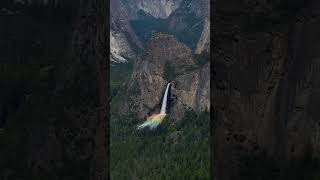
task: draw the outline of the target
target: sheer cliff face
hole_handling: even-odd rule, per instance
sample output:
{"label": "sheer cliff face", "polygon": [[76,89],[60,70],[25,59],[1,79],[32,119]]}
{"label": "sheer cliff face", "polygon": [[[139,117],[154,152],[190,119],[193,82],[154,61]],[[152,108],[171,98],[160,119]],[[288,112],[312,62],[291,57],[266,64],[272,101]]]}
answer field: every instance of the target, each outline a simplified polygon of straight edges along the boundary
{"label": "sheer cliff face", "polygon": [[[111,57],[111,61],[119,62],[123,62],[127,59],[136,58],[137,51],[145,48],[144,38],[138,37],[139,32],[135,32],[130,22],[140,20],[139,12],[143,11],[147,15],[154,17],[153,19],[154,23],[159,23],[159,19],[165,19],[165,24],[161,31],[165,31],[175,33],[177,37],[198,53],[208,50],[209,45],[208,41],[209,37],[209,4],[209,0],[111,0],[110,4],[111,16],[110,18],[111,22],[111,29],[110,29],[112,37],[110,45],[112,55]],[[158,31],[157,27],[153,27],[156,29],[149,28],[142,34],[148,34],[154,31]],[[150,18],[149,21],[143,23],[150,23]],[[188,34],[188,36],[181,35],[183,34]]]}
{"label": "sheer cliff face", "polygon": [[175,118],[181,118],[186,108],[191,108],[195,110],[203,110],[207,107],[209,107],[209,63],[203,69],[199,69],[192,70],[195,65],[195,61],[191,51],[187,46],[177,41],[172,35],[164,34],[157,34],[151,41],[143,57],[136,63],[127,93],[129,100],[128,108],[138,113],[139,117],[142,118],[154,113],[158,113],[161,105],[161,101],[164,90],[168,82],[166,78],[165,65],[170,64],[177,75],[169,81],[172,82],[171,94],[177,98],[173,100],[171,115]]}
{"label": "sheer cliff face", "polygon": [[114,31],[110,31],[110,57],[111,61],[116,62],[121,62],[123,63],[129,61],[127,60],[128,56],[130,58],[134,57],[134,53],[124,33]]}
{"label": "sheer cliff face", "polygon": [[[183,0],[180,5],[168,18],[168,27],[171,32],[175,32],[178,38],[184,42],[195,51],[201,52],[209,46],[205,38],[209,37],[210,31],[209,25],[209,21],[210,5],[209,0]],[[209,19],[206,21],[205,19]],[[187,36],[183,35],[187,34]]]}
{"label": "sheer cliff face", "polygon": [[16,4],[29,5],[38,5],[51,6],[53,6],[51,7],[56,6],[60,4],[60,5],[65,3],[64,1],[60,0],[14,0],[12,1]]}
{"label": "sheer cliff face", "polygon": [[110,54],[111,52],[110,60],[116,62],[124,62],[128,60],[128,58],[136,58],[136,53],[133,48],[139,49],[143,48],[142,44],[136,34],[133,30],[130,24],[130,21],[132,17],[128,8],[122,1],[118,0],[111,0],[110,3],[110,17]]}
{"label": "sheer cliff face", "polygon": [[111,9],[113,9],[113,3],[117,3],[121,5],[122,8],[126,8],[125,13],[131,15],[127,18],[132,19],[136,19],[137,17],[137,13],[140,9],[146,12],[152,16],[156,18],[160,18],[164,19],[170,16],[172,12],[174,12],[180,5],[183,0],[121,0],[115,1],[117,0],[111,0]]}
{"label": "sheer cliff face", "polygon": [[156,18],[160,18],[164,19],[170,16],[170,14],[178,8],[182,0],[127,0],[128,3],[127,3],[132,13],[133,17],[136,17],[137,15],[138,10],[143,10],[149,14]]}
{"label": "sheer cliff face", "polygon": [[197,44],[196,50],[195,52],[196,54],[200,54],[204,52],[205,52],[209,53],[210,51],[210,20],[209,16],[207,16],[204,21],[203,32],[202,30],[201,36]]}
{"label": "sheer cliff face", "polygon": [[[305,2],[301,1],[286,2],[268,2],[254,3],[229,0],[229,1],[216,1],[216,13],[214,17],[215,29],[213,37],[215,45],[213,51],[213,69],[212,86],[213,106],[215,110],[214,149],[213,148],[215,160],[214,165],[216,178],[220,180],[245,179],[255,179],[249,174],[261,167],[268,175],[269,179],[275,179],[279,177],[286,177],[285,169],[297,168],[309,158],[313,159],[319,157],[319,128],[319,112],[316,110],[320,101],[319,90],[320,72],[318,60],[320,56],[319,45],[320,40],[317,31],[319,24],[320,4],[316,1]],[[299,172],[291,171],[292,175],[302,171],[298,168]],[[248,21],[248,12],[252,13]],[[259,13],[265,14],[261,17]]]}
{"label": "sheer cliff face", "polygon": [[183,0],[180,5],[178,9],[174,12],[173,11],[172,15],[179,14],[181,15],[182,14],[194,13],[195,16],[200,17],[204,17],[209,15],[210,7],[210,1],[208,0]]}
{"label": "sheer cliff face", "polygon": [[125,0],[111,0],[110,3],[111,16],[110,19],[111,24],[110,33],[111,37],[110,46],[111,55],[110,60],[116,62],[125,62],[129,58],[131,59],[136,57],[136,49],[143,49],[143,44],[131,27],[130,21],[138,18],[137,11],[142,10],[156,18],[167,18],[173,11],[179,7],[181,0]]}
{"label": "sheer cliff face", "polygon": [[[10,123],[6,128],[6,133],[0,137],[1,146],[0,151],[0,179],[62,179],[81,179],[104,180],[108,179],[108,168],[107,130],[108,88],[106,51],[108,31],[106,22],[107,14],[107,1],[88,1],[81,4],[78,16],[73,21],[73,26],[68,27],[68,31],[60,34],[54,31],[50,32],[45,29],[38,32],[47,35],[57,36],[62,39],[65,35],[69,40],[68,47],[61,46],[65,42],[60,40],[58,46],[53,46],[54,40],[48,39],[44,48],[36,51],[31,51],[36,58],[40,53],[42,61],[48,56],[47,49],[56,48],[65,55],[55,56],[48,67],[46,66],[34,72],[35,79],[41,79],[41,88],[27,88],[28,95],[19,105],[19,110],[9,119]],[[44,22],[37,22],[44,26],[60,27],[57,23],[49,20]],[[13,41],[9,41],[18,49],[26,47]],[[31,84],[35,81],[31,78],[24,81]],[[37,66],[44,66],[36,61],[31,61]],[[20,63],[20,65],[30,68],[28,64]],[[62,61],[53,61],[58,57],[62,58]],[[48,82],[50,88],[45,86]],[[22,37],[26,32],[22,32]],[[72,33],[72,37],[67,36]]]}
{"label": "sheer cliff face", "polygon": [[203,66],[203,67],[188,73],[182,75],[173,80],[171,92],[174,96],[170,113],[171,112],[170,116],[176,119],[182,118],[186,109],[191,109],[197,112],[210,111],[210,64],[208,63]]}

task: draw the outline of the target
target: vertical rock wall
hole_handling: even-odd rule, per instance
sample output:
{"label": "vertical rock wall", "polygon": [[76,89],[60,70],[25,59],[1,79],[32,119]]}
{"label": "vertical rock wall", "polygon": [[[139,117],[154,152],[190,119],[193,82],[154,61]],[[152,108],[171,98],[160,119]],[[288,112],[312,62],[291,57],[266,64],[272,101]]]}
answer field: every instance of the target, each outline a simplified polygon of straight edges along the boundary
{"label": "vertical rock wall", "polygon": [[[66,49],[61,49],[65,54],[63,61],[53,62],[51,68],[42,68],[38,75],[41,80],[52,84],[52,88],[40,87],[29,92],[28,96],[21,104],[18,111],[10,117],[5,133],[0,140],[1,145],[0,152],[0,179],[33,179],[62,180],[81,179],[104,180],[108,179],[108,164],[107,111],[109,103],[108,96],[108,33],[109,29],[107,25],[108,1],[82,1],[78,10],[78,14],[72,26],[66,34],[68,44]],[[53,68],[52,79],[47,80],[46,77]],[[27,82],[34,82],[29,78]],[[21,64],[27,66],[33,67],[28,64]]]}
{"label": "vertical rock wall", "polygon": [[[286,170],[301,167],[302,163],[319,156],[319,114],[316,110],[320,101],[318,94],[319,84],[319,35],[316,33],[320,24],[319,17],[319,3],[315,1],[237,1],[229,0],[215,2],[216,12],[214,16],[213,46],[212,93],[215,113],[214,132],[214,161],[215,177],[220,180],[228,179],[250,179],[252,174],[260,168],[265,172],[270,179],[287,176]],[[300,169],[290,174],[299,173]]]}
{"label": "vertical rock wall", "polygon": [[[209,63],[207,63],[201,67],[197,67],[191,49],[184,44],[180,42],[172,35],[162,33],[158,33],[153,38],[148,46],[144,55],[139,60],[134,67],[133,72],[126,94],[127,99],[124,102],[126,107],[137,113],[140,118],[144,118],[153,113],[159,113],[159,109],[161,105],[163,94],[166,86],[169,81],[172,82],[171,92],[175,97],[170,112],[170,116],[176,119],[182,118],[186,109],[192,109],[196,111],[200,111],[209,110],[210,105],[209,98],[210,100],[209,86],[210,82],[209,75],[210,70]],[[167,74],[173,74],[172,79],[168,79]],[[172,67],[169,73],[167,67],[168,65]]]}

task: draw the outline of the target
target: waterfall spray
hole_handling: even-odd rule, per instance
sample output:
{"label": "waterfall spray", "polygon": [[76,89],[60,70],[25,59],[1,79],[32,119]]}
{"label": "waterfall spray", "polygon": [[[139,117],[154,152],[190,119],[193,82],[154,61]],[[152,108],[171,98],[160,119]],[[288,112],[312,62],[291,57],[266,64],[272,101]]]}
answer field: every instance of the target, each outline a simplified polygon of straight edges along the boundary
{"label": "waterfall spray", "polygon": [[159,114],[156,114],[149,117],[147,119],[144,123],[138,126],[138,129],[143,129],[141,128],[150,127],[148,128],[153,129],[159,126],[167,114],[166,113],[168,94],[169,88],[171,83],[168,83],[166,87],[166,88],[163,99],[161,109]]}

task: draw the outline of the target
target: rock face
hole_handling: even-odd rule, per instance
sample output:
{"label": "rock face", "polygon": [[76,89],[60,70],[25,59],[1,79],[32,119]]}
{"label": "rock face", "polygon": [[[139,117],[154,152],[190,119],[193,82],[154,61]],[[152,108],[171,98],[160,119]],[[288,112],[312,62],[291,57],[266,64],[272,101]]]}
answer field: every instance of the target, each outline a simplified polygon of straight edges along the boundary
{"label": "rock face", "polygon": [[206,111],[210,111],[210,81],[209,77],[210,71],[210,64],[208,63],[201,68],[189,73],[179,76],[172,81],[173,87],[172,85],[171,92],[175,98],[172,103],[172,109],[170,115],[175,119],[182,118],[186,109],[191,109],[197,112]]}
{"label": "rock face", "polygon": [[209,0],[183,0],[177,10],[172,13],[168,18],[168,27],[170,32],[175,32],[178,39],[185,43],[195,51],[198,43],[199,45],[205,42],[199,42],[202,35],[206,36],[205,34],[210,32],[210,28],[204,27],[209,25],[209,24],[205,24],[205,20],[206,16],[208,19],[207,23],[209,22],[209,16],[210,8],[209,10],[210,5]]}
{"label": "rock face", "polygon": [[[0,179],[45,179],[50,180],[59,179],[63,180],[72,179],[108,180],[108,167],[107,128],[108,90],[107,67],[108,57],[106,52],[108,31],[106,22],[107,14],[107,1],[87,1],[80,4],[78,17],[72,18],[73,27],[60,26],[50,20],[38,22],[36,18],[25,26],[25,31],[16,34],[25,38],[26,32],[35,30],[29,27],[36,23],[58,29],[63,27],[67,29],[59,35],[56,31],[50,31],[43,28],[38,34],[44,33],[45,37],[49,35],[62,39],[55,47],[54,38],[46,39],[46,46],[41,46],[42,38],[35,36],[39,40],[38,47],[43,47],[30,52],[34,54],[31,59],[35,66],[44,66],[38,62],[33,59],[40,54],[45,54],[39,59],[44,60],[51,58],[48,49],[58,49],[62,55],[58,56],[56,52],[51,56],[62,58],[60,62],[55,59],[50,61],[50,66],[39,69],[38,73],[35,69],[33,78],[20,79],[27,84],[31,84],[37,79],[37,86],[31,88],[22,86],[22,100],[17,101],[18,105],[15,112],[9,111],[8,122],[5,127],[5,133],[0,138]],[[29,57],[21,52],[25,47],[32,47],[33,43],[10,40],[11,48],[16,48],[22,57]],[[64,48],[63,40],[65,35],[70,40]],[[30,69],[29,64],[24,62],[18,65]],[[15,65],[14,58],[9,57],[11,65]],[[21,23],[22,16],[17,16]],[[13,30],[9,25],[7,31]],[[65,34],[72,34],[71,38]]]}
{"label": "rock face", "polygon": [[48,6],[55,7],[60,4],[60,5],[64,3],[64,1],[58,0],[14,0],[12,1],[16,4],[29,5],[35,5]]}
{"label": "rock face", "polygon": [[202,17],[209,16],[210,10],[210,1],[208,0],[183,0],[179,7],[172,15],[177,14],[184,14],[193,13],[198,17]]}
{"label": "rock face", "polygon": [[164,19],[170,16],[171,13],[177,9],[182,1],[183,0],[128,0],[127,3],[132,13],[131,12],[132,17],[137,17],[137,14],[138,10],[143,10],[149,14],[156,18],[160,18]]}
{"label": "rock face", "polygon": [[[145,41],[149,41],[139,36],[150,34],[154,32],[164,32],[162,31],[173,33],[181,40],[195,51],[196,48],[198,53],[208,48],[208,41],[205,40],[209,38],[209,0],[130,0],[111,0],[110,4],[111,6],[111,15],[110,19],[111,25],[110,31],[111,35],[110,48],[112,55],[110,59],[115,62],[124,62],[128,59],[136,58],[137,53],[145,48]],[[138,27],[139,31],[132,26],[131,22],[137,22],[147,27]],[[152,17],[145,20],[141,14]],[[150,24],[153,28],[149,28]],[[208,20],[205,20],[206,16]]]}
{"label": "rock face", "polygon": [[320,156],[319,136],[320,130],[319,118],[320,114],[317,110],[320,101],[319,90],[320,78],[319,59],[320,55],[319,47],[320,37],[318,31],[320,26],[319,13],[320,4],[317,0],[303,1],[246,1],[228,0],[215,2],[216,12],[214,17],[215,27],[213,38],[214,39],[213,60],[212,92],[215,114],[213,142],[215,178],[221,180],[246,179],[256,179],[257,175],[252,173],[259,170],[265,173],[266,179],[288,179],[289,175],[296,177],[297,173],[302,173],[304,178],[311,174],[302,172],[302,164]]}
{"label": "rock face", "polygon": [[[138,113],[139,118],[143,118],[153,113],[159,113],[159,109],[161,105],[163,94],[166,86],[169,81],[172,83],[171,90],[171,95],[177,98],[172,103],[172,107],[170,113],[172,116],[178,118],[182,116],[187,107],[197,110],[203,110],[207,107],[209,107],[209,63],[201,69],[198,68],[193,70],[195,63],[191,50],[185,45],[177,41],[173,35],[159,33],[154,36],[144,54],[136,64],[128,87],[127,95],[130,103],[128,108]],[[176,75],[176,76],[171,79],[166,79],[166,74],[165,69],[168,64],[171,66]]]}
{"label": "rock face", "polygon": [[111,24],[110,33],[111,38],[110,43],[110,47],[111,55],[110,60],[114,62],[125,62],[129,58],[131,59],[136,57],[137,49],[143,49],[143,44],[131,27],[130,21],[138,18],[138,11],[141,10],[156,18],[167,18],[175,9],[179,7],[181,0],[124,0],[110,0],[110,7],[112,11],[110,19]]}
{"label": "rock face", "polygon": [[136,35],[131,26],[130,21],[133,17],[132,17],[127,5],[123,1],[117,0],[110,0],[110,9],[112,13],[110,13],[110,49],[111,55],[110,60],[116,62],[125,62],[129,58],[136,58],[136,49],[142,49],[143,47],[142,43]]}
{"label": "rock face", "polygon": [[196,54],[200,54],[204,52],[209,53],[210,51],[210,18],[207,16],[205,19],[202,33],[200,38],[197,44],[196,50],[195,52]]}
{"label": "rock face", "polygon": [[124,33],[114,31],[110,31],[110,60],[114,62],[120,62],[124,63],[128,61],[126,58],[131,57],[131,59],[134,55],[134,53],[130,46],[128,41]]}

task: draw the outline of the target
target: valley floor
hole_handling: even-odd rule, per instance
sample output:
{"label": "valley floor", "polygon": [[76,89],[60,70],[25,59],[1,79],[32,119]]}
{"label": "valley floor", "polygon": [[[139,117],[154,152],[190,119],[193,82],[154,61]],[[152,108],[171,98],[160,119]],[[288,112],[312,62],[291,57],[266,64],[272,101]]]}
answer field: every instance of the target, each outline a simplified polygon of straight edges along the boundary
{"label": "valley floor", "polygon": [[123,117],[123,119],[113,117],[111,121],[111,163],[111,179],[115,179],[119,180],[124,179],[154,180],[161,179],[200,179],[204,180],[209,178],[210,171],[209,170],[209,156],[210,114],[205,112],[198,114],[188,111],[183,119],[173,124],[170,118],[166,118],[163,124],[155,131],[148,130],[142,131],[136,131],[136,125],[142,122],[131,116]]}

